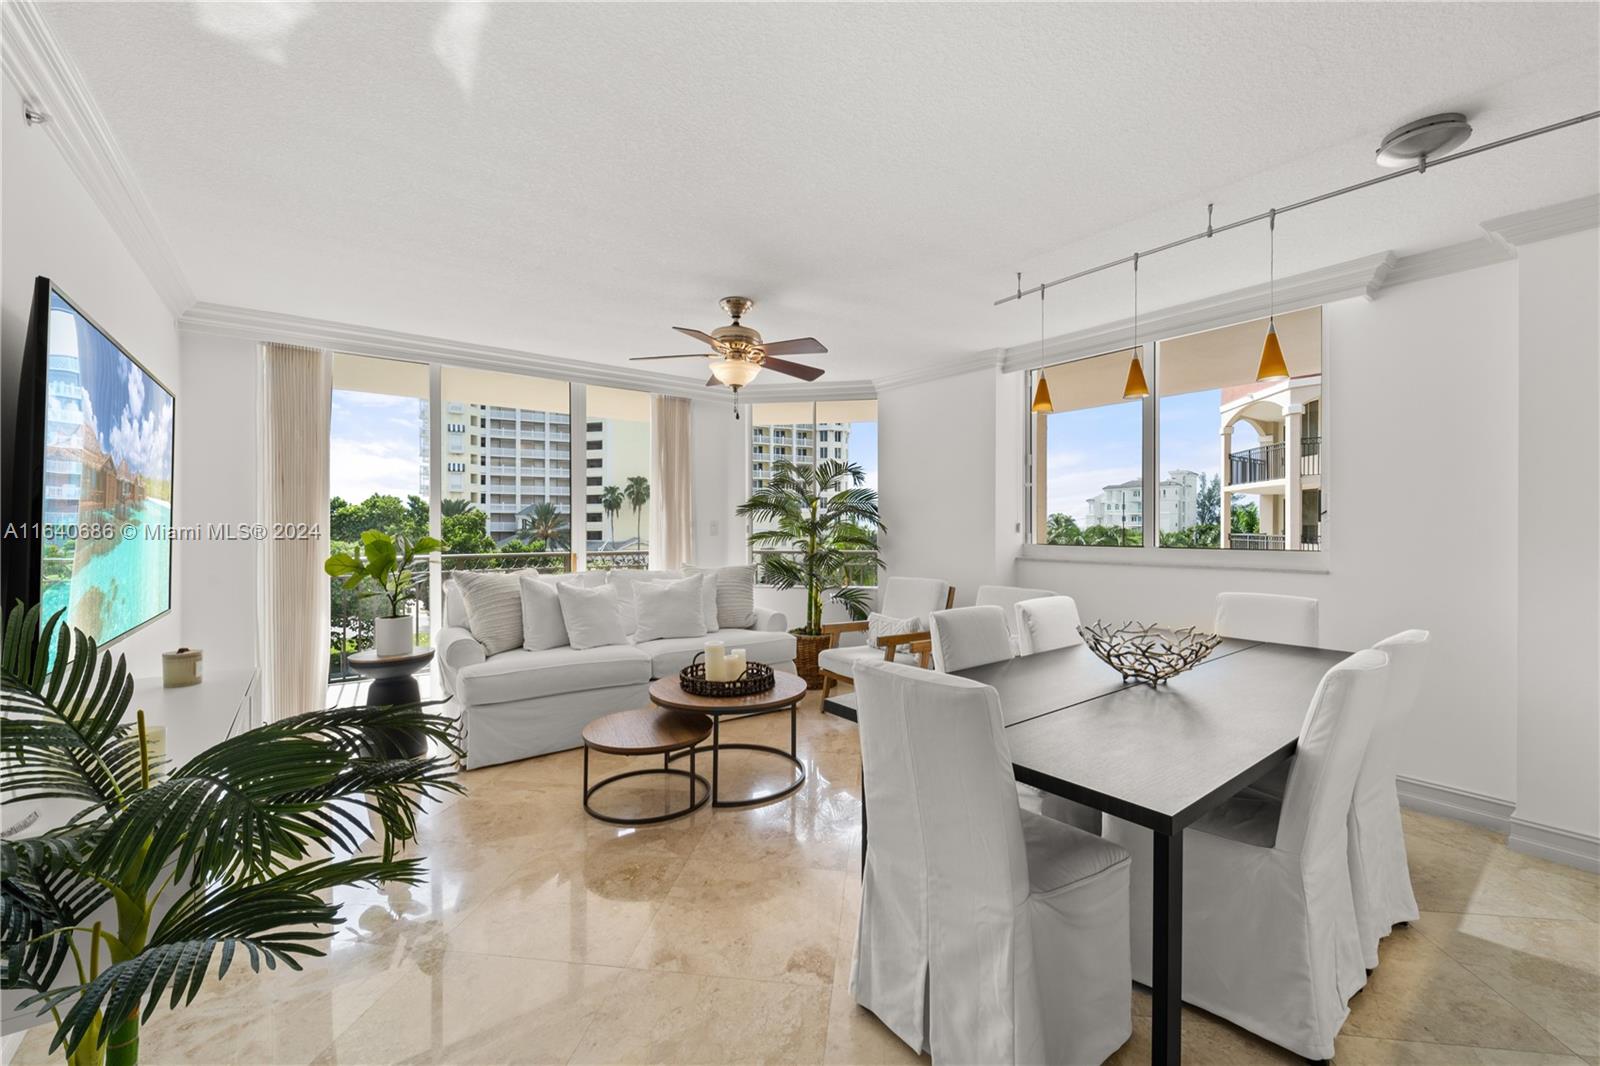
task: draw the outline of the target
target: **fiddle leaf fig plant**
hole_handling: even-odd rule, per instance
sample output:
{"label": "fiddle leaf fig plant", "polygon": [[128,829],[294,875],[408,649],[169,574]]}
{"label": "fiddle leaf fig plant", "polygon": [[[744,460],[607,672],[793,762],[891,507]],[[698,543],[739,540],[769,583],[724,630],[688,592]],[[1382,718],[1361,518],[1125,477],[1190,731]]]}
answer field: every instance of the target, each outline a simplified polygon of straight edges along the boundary
{"label": "fiddle leaf fig plant", "polygon": [[[161,1007],[187,1005],[214,974],[219,981],[242,956],[254,971],[283,965],[298,971],[343,920],[326,890],[363,883],[420,883],[424,872],[417,858],[397,858],[398,845],[415,837],[418,816],[427,801],[455,791],[456,722],[415,705],[312,710],[236,734],[175,767],[152,760],[142,711],[128,721],[135,688],[123,659],[115,660],[84,633],[18,604],[6,621],[0,669],[0,792],[11,806],[48,801],[76,810],[60,824],[31,836],[0,839],[0,987],[30,993],[20,1005],[50,1016],[55,1028],[50,1048],[73,1066],[136,1066],[141,1029]],[[419,733],[435,744],[431,755],[393,759],[385,755]],[[381,853],[362,852],[375,836]]]}
{"label": "fiddle leaf fig plant", "polygon": [[332,577],[343,579],[345,589],[355,590],[369,583],[377,588],[368,594],[382,597],[388,601],[388,618],[402,617],[403,609],[416,595],[416,573],[413,566],[416,557],[439,550],[444,545],[438,539],[424,535],[414,541],[404,535],[392,536],[382,530],[366,530],[352,552],[334,552],[324,563],[325,572]]}

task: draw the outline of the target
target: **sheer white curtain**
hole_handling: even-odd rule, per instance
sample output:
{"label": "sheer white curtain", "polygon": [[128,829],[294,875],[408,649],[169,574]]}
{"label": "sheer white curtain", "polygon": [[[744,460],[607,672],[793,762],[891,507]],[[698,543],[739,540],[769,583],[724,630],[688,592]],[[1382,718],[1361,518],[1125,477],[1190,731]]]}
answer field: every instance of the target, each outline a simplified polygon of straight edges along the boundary
{"label": "sheer white curtain", "polygon": [[693,537],[690,407],[688,399],[655,395],[651,397],[652,425],[650,523],[651,537],[650,564],[653,569],[678,569],[691,560]]}
{"label": "sheer white curtain", "polygon": [[[325,707],[329,655],[329,581],[322,568],[328,551],[331,358],[324,350],[269,342],[262,346],[262,515],[267,535],[262,542],[261,576],[263,692],[265,720],[271,721]],[[275,529],[319,529],[319,535],[307,537],[273,536]]]}

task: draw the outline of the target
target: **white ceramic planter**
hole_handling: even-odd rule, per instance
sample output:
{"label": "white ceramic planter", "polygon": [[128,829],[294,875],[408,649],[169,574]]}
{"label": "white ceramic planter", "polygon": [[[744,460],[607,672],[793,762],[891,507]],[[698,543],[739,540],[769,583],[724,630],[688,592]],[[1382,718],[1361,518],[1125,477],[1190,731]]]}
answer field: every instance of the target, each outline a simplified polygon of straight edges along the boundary
{"label": "white ceramic planter", "polygon": [[377,655],[384,657],[406,655],[413,651],[413,621],[408,615],[398,617],[379,617],[375,619],[375,629],[374,650]]}

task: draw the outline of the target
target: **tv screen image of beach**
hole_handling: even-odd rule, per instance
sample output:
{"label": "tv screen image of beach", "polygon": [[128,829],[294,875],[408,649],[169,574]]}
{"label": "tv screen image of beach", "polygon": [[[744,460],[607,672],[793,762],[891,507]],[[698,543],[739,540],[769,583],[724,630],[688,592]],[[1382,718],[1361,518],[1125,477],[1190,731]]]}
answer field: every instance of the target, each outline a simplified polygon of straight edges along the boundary
{"label": "tv screen image of beach", "polygon": [[48,318],[43,487],[41,594],[42,619],[65,608],[65,620],[103,644],[170,609],[174,396],[67,301],[52,290]]}

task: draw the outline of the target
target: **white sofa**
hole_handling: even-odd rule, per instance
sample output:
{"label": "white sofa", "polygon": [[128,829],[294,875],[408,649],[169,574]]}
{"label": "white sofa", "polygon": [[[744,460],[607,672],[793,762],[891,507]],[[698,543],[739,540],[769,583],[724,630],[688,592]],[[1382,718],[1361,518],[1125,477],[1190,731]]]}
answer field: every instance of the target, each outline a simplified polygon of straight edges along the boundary
{"label": "white sofa", "polygon": [[[757,608],[754,628],[721,629],[703,636],[672,638],[579,650],[566,646],[534,652],[520,648],[489,656],[466,627],[464,602],[446,575],[444,625],[436,635],[436,674],[449,701],[447,709],[460,717],[467,770],[580,746],[582,728],[590,721],[614,711],[649,706],[648,685],[652,679],[677,674],[711,639],[746,649],[749,660],[793,673],[796,646],[784,613]],[[631,600],[631,582],[643,579],[668,580],[684,576],[673,571],[616,571],[584,577],[585,583],[615,584],[620,596]]]}

